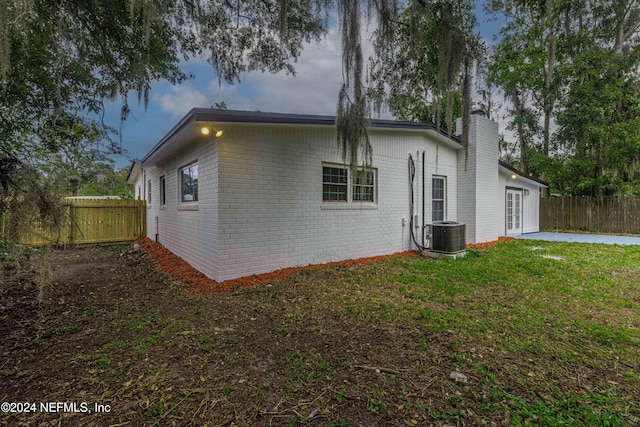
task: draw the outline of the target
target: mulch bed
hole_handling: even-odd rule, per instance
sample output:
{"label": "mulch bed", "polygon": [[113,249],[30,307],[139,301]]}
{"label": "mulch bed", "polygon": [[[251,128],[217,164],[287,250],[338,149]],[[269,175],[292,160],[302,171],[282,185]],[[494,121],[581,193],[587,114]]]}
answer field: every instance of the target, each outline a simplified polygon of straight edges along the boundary
{"label": "mulch bed", "polygon": [[481,243],[475,244],[469,244],[468,243],[467,248],[472,249],[485,249],[493,246],[499,243],[503,242],[507,242],[515,240],[513,237],[501,236],[495,241]]}
{"label": "mulch bed", "polygon": [[289,277],[300,271],[334,267],[348,267],[373,263],[396,257],[410,257],[418,255],[413,251],[407,251],[390,255],[377,256],[320,264],[313,264],[305,266],[286,268],[267,273],[247,276],[236,279],[220,282],[212,280],[160,244],[145,237],[135,241],[143,252],[147,253],[158,265],[160,269],[181,281],[187,291],[200,294],[208,294],[227,291],[235,288],[260,285]]}
{"label": "mulch bed", "polygon": [[[315,269],[335,267],[348,267],[373,263],[396,257],[415,257],[418,253],[414,251],[409,251],[388,255],[370,257],[296,267],[286,268],[267,273],[247,276],[236,279],[220,282],[215,281],[209,278],[182,259],[157,242],[145,237],[134,241],[140,245],[140,249],[147,254],[157,263],[161,270],[180,280],[187,291],[198,294],[208,294],[228,291],[235,288],[253,286],[264,284],[292,276],[300,271]],[[500,237],[497,241],[466,245],[471,249],[486,249],[498,243],[515,240],[511,237]]]}

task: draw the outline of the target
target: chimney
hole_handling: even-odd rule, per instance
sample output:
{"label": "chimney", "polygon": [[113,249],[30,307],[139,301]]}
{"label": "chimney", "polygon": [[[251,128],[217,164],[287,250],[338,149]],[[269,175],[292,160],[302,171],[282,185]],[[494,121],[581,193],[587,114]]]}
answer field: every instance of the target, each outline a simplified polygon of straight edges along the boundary
{"label": "chimney", "polygon": [[[466,243],[479,243],[497,240],[498,237],[504,234],[504,225],[501,221],[504,195],[500,194],[499,185],[499,149],[498,124],[487,118],[483,110],[475,110],[470,117],[468,150],[458,150],[458,188],[457,199],[458,221],[466,223]],[[458,118],[456,122],[456,135],[460,137],[462,126],[462,119]]]}

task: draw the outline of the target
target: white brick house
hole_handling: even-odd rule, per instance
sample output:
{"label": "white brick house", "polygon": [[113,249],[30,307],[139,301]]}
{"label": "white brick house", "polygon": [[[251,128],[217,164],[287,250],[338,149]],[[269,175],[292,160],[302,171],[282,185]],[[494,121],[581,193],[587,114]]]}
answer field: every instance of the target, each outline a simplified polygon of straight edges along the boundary
{"label": "white brick house", "polygon": [[[222,281],[283,268],[395,253],[415,248],[409,233],[412,218],[417,241],[423,245],[423,225],[436,220],[456,220],[466,223],[467,243],[491,241],[502,235],[538,231],[538,193],[545,184],[516,172],[498,161],[498,125],[479,115],[472,115],[469,148],[467,154],[457,137],[450,138],[429,124],[373,120],[368,130],[373,149],[372,170],[354,172],[345,166],[337,142],[333,117],[204,109],[193,109],[139,162],[132,164],[128,182],[135,183],[135,197],[147,199],[148,208],[147,229],[148,237],[159,242],[212,279]],[[415,163],[415,179],[410,192],[409,154]],[[409,208],[412,193],[414,198],[413,211]],[[210,130],[207,136],[201,132],[203,126]]]}

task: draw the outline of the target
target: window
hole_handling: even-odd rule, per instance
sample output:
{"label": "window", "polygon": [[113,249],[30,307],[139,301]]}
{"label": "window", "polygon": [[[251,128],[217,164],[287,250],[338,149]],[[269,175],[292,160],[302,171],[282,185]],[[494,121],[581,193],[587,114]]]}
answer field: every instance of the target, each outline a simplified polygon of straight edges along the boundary
{"label": "window", "polygon": [[374,202],[374,170],[358,170],[354,175],[352,186],[353,194],[352,201],[370,202]]}
{"label": "window", "polygon": [[152,194],[151,187],[151,180],[149,180],[147,184],[147,191],[148,195],[147,200],[148,204],[151,204],[152,198],[151,199]]}
{"label": "window", "polygon": [[162,206],[166,204],[166,183],[165,176],[161,176],[159,180],[159,191],[160,205]]}
{"label": "window", "polygon": [[432,221],[441,221],[445,220],[445,202],[446,194],[445,177],[432,177]]}
{"label": "window", "polygon": [[375,200],[375,169],[362,170],[358,170],[353,174],[347,166],[339,166],[323,166],[322,197],[323,202],[340,202],[344,203],[355,202],[369,202],[373,203]]}
{"label": "window", "polygon": [[181,202],[194,202],[198,201],[198,166],[196,162],[180,170],[181,190]]}
{"label": "window", "polygon": [[348,188],[347,169],[342,167],[325,167],[323,169],[323,201],[328,201],[332,202],[336,201],[341,202],[347,202]]}

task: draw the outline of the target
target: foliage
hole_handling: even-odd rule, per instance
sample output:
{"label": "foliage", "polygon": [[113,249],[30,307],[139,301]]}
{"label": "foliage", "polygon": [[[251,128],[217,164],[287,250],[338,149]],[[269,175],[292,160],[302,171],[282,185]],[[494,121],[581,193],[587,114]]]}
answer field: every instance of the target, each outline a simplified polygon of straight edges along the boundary
{"label": "foliage", "polygon": [[[490,81],[500,87],[512,106],[508,112],[512,118],[507,129],[514,132],[518,139],[522,171],[528,173],[533,150],[537,149],[547,155],[549,151],[551,119],[558,96],[558,80],[556,51],[557,37],[556,33],[557,15],[565,11],[552,0],[541,2],[532,2],[525,0],[502,0],[491,2],[490,7],[493,12],[505,15],[508,19],[506,24],[501,30],[502,40],[494,47],[489,76]],[[544,116],[544,124],[539,123],[539,116]]]}
{"label": "foliage", "polygon": [[[0,184],[4,201],[20,189],[11,178],[13,171],[28,169],[39,182],[54,181],[57,189],[74,193],[87,181],[83,177],[110,154],[121,152],[116,132],[102,121],[105,101],[121,100],[121,120],[128,118],[130,96],[147,105],[151,83],[162,78],[176,85],[190,77],[179,68],[180,61],[196,57],[207,57],[221,81],[236,82],[246,71],[295,72],[294,64],[306,42],[320,39],[327,30],[329,13],[337,9],[342,36],[343,84],[337,100],[337,137],[347,164],[370,163],[372,155],[366,129],[368,112],[389,100],[391,111],[404,120],[429,120],[452,132],[453,116],[463,115],[463,142],[471,103],[471,70],[484,58],[483,45],[473,32],[476,24],[470,0],[435,1],[431,0],[383,0],[368,2],[337,0],[249,0],[238,2],[219,2],[211,0],[154,1],[135,0],[60,2],[49,0],[0,0]],[[555,190],[577,194],[637,193],[640,162],[638,110],[637,106],[640,5],[634,0],[612,2],[549,0],[497,0],[487,3],[490,10],[508,19],[492,56],[488,84],[498,86],[512,104],[510,129],[518,136],[518,163],[523,170],[551,179]],[[365,19],[375,23],[373,38],[375,53],[369,75],[372,87],[366,88],[361,29]]]}
{"label": "foliage", "polygon": [[[342,34],[344,84],[339,95],[336,121],[338,138],[346,161],[355,166],[361,152],[365,163],[370,163],[371,151],[365,126],[370,103],[364,84],[364,65],[360,31],[363,15],[377,24],[375,45],[378,53],[392,48],[397,38],[397,19],[406,5],[404,40],[437,35],[438,63],[434,69],[436,105],[446,104],[446,125],[450,129],[456,89],[461,93],[459,103],[469,114],[472,58],[472,48],[477,42],[470,32],[475,23],[468,1],[440,2],[385,0],[374,2],[319,0],[255,0],[236,2],[219,2],[211,0],[155,1],[135,0],[60,2],[49,0],[0,0],[0,17],[0,119],[3,124],[0,134],[0,149],[2,164],[16,160],[19,167],[30,159],[29,142],[46,164],[50,154],[58,156],[63,152],[63,162],[79,153],[85,158],[88,147],[96,147],[95,153],[120,152],[121,148],[112,140],[116,133],[101,121],[105,100],[122,100],[121,117],[125,121],[129,114],[129,96],[134,95],[141,102],[148,103],[151,83],[163,78],[175,85],[190,77],[180,70],[179,61],[196,56],[207,58],[222,81],[234,82],[247,71],[294,72],[293,64],[300,54],[303,43],[319,39],[326,31],[329,13],[337,6]],[[72,192],[78,186],[72,177]],[[99,162],[105,158],[88,157]]]}
{"label": "foliage", "polygon": [[353,2],[342,0],[338,2],[341,21],[343,57],[343,85],[339,97],[336,123],[339,141],[345,158],[353,168],[358,160],[359,149],[364,154],[364,165],[370,164],[371,150],[365,126],[367,122],[367,111],[372,107],[379,112],[383,103],[390,100],[392,112],[404,118],[423,119],[427,110],[425,104],[432,110],[429,121],[446,124],[445,128],[452,132],[454,108],[461,107],[463,120],[461,132],[464,145],[468,144],[468,126],[471,107],[472,68],[483,55],[483,46],[473,31],[476,21],[471,11],[472,3],[466,0],[449,1],[445,2],[421,0],[402,2],[398,0],[382,0],[375,2],[367,2],[367,18],[374,17],[377,25],[373,33],[374,56],[370,59],[373,65],[369,75],[373,86],[365,91],[360,28],[361,10],[359,1]]}
{"label": "foliage", "polygon": [[99,164],[94,167],[91,175],[86,178],[86,182],[81,186],[77,192],[77,196],[118,196],[124,199],[133,199],[132,186],[126,182],[128,172],[128,168],[118,170],[114,170],[110,164]]}
{"label": "foliage", "polygon": [[391,113],[404,120],[432,122],[453,133],[453,118],[463,115],[463,111],[470,107],[470,75],[473,64],[483,60],[484,46],[473,32],[477,22],[471,11],[473,3],[463,0],[450,2],[419,2],[411,5],[403,11],[393,33],[394,41],[392,48],[379,42],[375,46],[375,55],[371,58],[372,64],[370,75],[373,85],[371,94],[379,111],[383,103],[388,101]]}
{"label": "foliage", "polygon": [[623,0],[614,2],[546,0],[542,2],[531,2],[527,0],[497,0],[490,3],[490,10],[506,17],[507,23],[501,32],[502,40],[494,48],[489,77],[512,103],[510,130],[514,131],[518,139],[519,162],[523,171],[539,175],[549,181],[553,191],[576,195],[586,194],[598,196],[616,194],[640,194],[640,119],[637,94],[640,87],[638,68],[640,64],[640,5],[634,0]]}
{"label": "foliage", "polygon": [[[362,80],[364,70],[360,30],[360,1],[339,1],[342,29],[343,69],[344,81],[339,94],[336,122],[338,141],[342,149],[344,162],[348,159],[352,170],[357,165],[359,152],[362,148],[365,164],[370,166],[372,159],[372,149],[365,126],[367,105],[366,96]],[[387,0],[381,1],[384,5]]]}
{"label": "foliage", "polygon": [[29,261],[31,254],[31,249],[28,247],[19,244],[3,235],[0,239],[0,265],[7,262],[22,261]]}
{"label": "foliage", "polygon": [[5,216],[4,221],[10,221],[5,228],[13,233],[6,237],[17,240],[17,236],[32,229],[34,221],[40,223],[44,229],[52,230],[53,234],[58,233],[64,219],[64,208],[60,199],[59,182],[55,180],[41,180],[39,171],[29,166],[24,166],[12,171],[10,191],[6,192],[0,200],[0,211],[3,215],[8,212],[12,214]]}
{"label": "foliage", "polygon": [[0,209],[17,208],[44,215],[44,222],[53,221],[52,215],[60,212],[60,206],[55,206],[61,195],[73,194],[93,180],[95,185],[110,154],[123,152],[116,140],[117,132],[104,123],[105,101],[121,100],[121,119],[126,120],[129,115],[129,96],[137,97],[138,102],[148,103],[151,83],[162,78],[176,85],[189,77],[179,67],[180,61],[196,56],[206,56],[221,80],[235,81],[246,71],[294,72],[292,64],[300,54],[303,42],[320,39],[327,26],[328,0],[311,0],[220,2],[209,0],[160,1],[132,0],[85,0],[73,2],[48,0],[0,0]]}
{"label": "foliage", "polygon": [[574,58],[572,75],[567,77],[567,91],[563,100],[564,109],[557,113],[558,128],[557,137],[560,147],[574,154],[562,167],[580,171],[572,177],[576,183],[576,188],[572,189],[575,194],[609,195],[613,194],[640,195],[640,106],[638,95],[640,88],[640,78],[634,69],[640,64],[640,48],[625,55],[617,55],[607,48],[593,44],[583,48]]}

